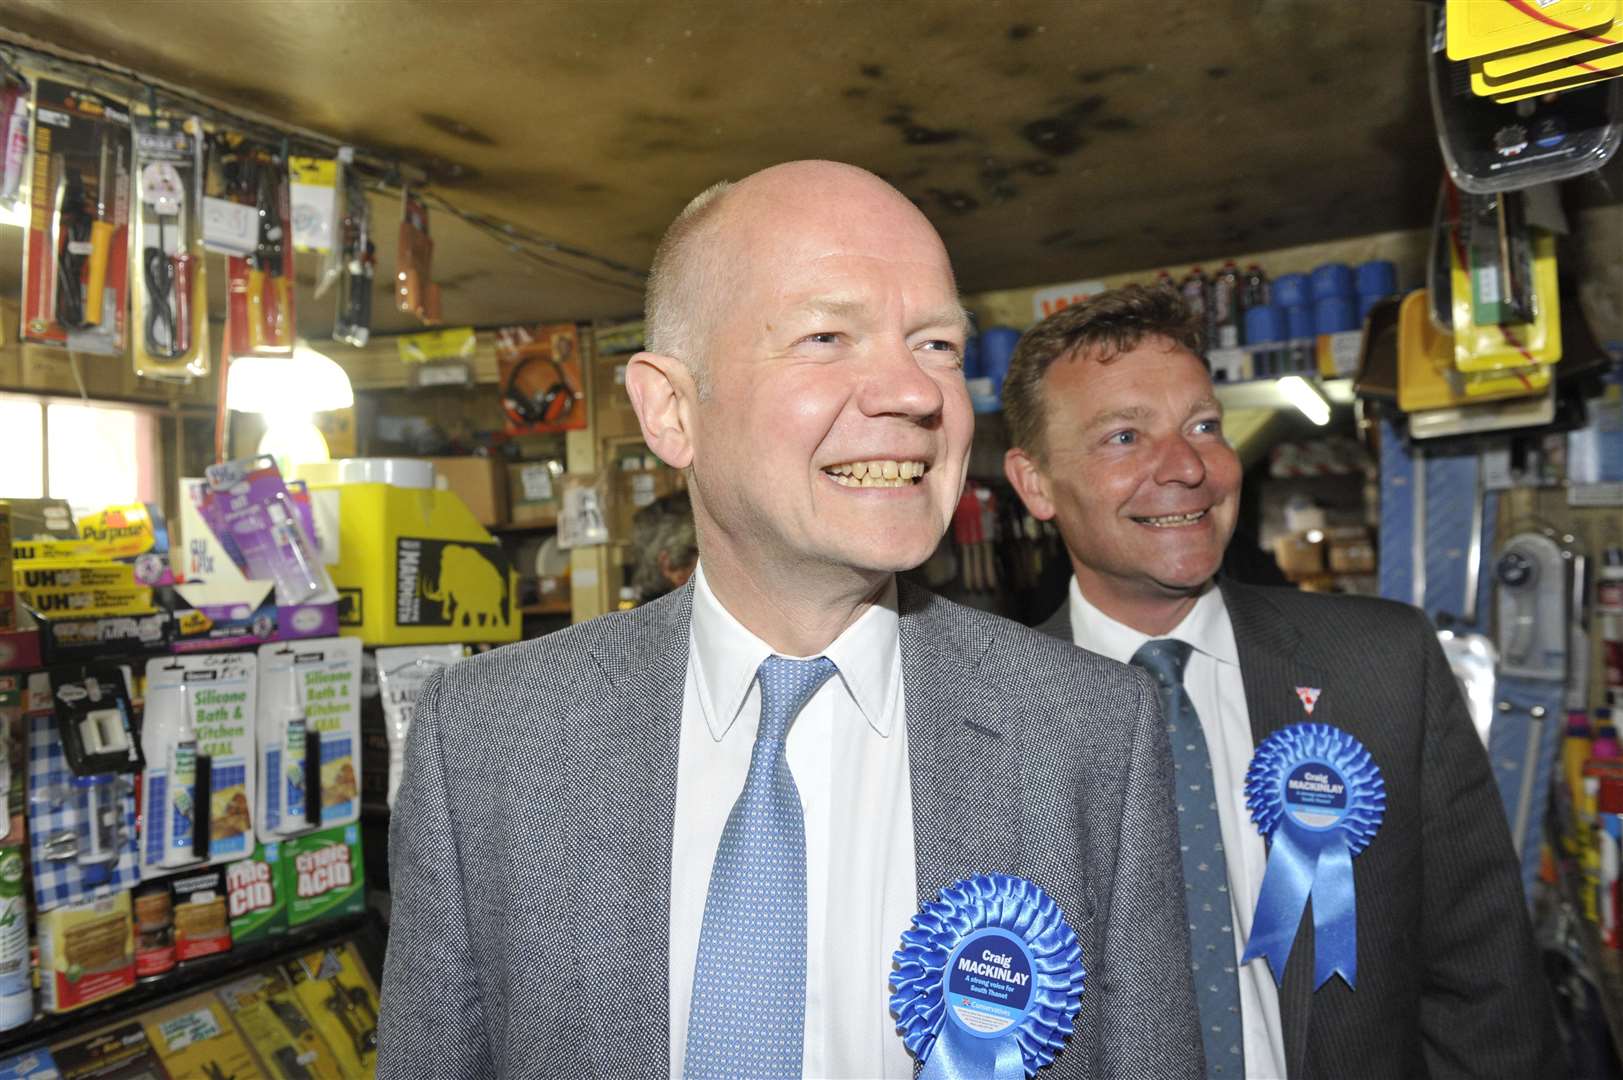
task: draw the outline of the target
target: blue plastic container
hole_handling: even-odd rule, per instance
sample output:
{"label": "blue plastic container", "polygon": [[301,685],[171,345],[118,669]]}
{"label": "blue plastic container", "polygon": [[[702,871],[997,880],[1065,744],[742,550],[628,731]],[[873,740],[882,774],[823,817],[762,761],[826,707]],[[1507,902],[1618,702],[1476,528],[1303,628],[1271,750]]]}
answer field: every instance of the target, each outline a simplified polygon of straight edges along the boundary
{"label": "blue plastic container", "polygon": [[[1355,294],[1352,269],[1346,263],[1326,263],[1314,269],[1310,275],[1312,297],[1315,301],[1330,298],[1353,298]],[[1320,328],[1320,333],[1329,332]]]}
{"label": "blue plastic container", "polygon": [[1305,304],[1300,304],[1286,307],[1287,334],[1290,339],[1313,337],[1315,333],[1315,322],[1313,308]]}
{"label": "blue plastic container", "polygon": [[1309,283],[1306,275],[1294,273],[1279,276],[1271,283],[1270,299],[1273,304],[1286,308],[1301,306],[1309,302]]}
{"label": "blue plastic container", "polygon": [[1361,297],[1375,297],[1379,298],[1398,294],[1396,265],[1389,260],[1372,260],[1361,264],[1357,268],[1355,285],[1357,294]]}
{"label": "blue plastic container", "polygon": [[1244,343],[1248,345],[1264,344],[1286,340],[1288,322],[1286,310],[1278,305],[1270,304],[1247,309],[1244,314]]}
{"label": "blue plastic container", "polygon": [[1314,325],[1316,333],[1323,334],[1358,330],[1361,325],[1357,310],[1356,301],[1351,296],[1332,296],[1319,299],[1314,306]]}

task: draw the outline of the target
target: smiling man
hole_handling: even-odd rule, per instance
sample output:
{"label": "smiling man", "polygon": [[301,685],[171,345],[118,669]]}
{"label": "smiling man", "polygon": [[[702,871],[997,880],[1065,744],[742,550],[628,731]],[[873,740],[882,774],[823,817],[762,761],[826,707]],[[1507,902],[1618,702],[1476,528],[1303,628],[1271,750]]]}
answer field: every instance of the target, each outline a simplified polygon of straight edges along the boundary
{"label": "smiling man", "polygon": [[[1418,610],[1387,602],[1253,587],[1215,579],[1237,518],[1241,467],[1222,430],[1222,409],[1203,361],[1195,323],[1171,290],[1128,286],[1063,310],[1031,329],[1016,348],[1002,394],[1012,444],[1005,472],[1035,517],[1058,522],[1074,571],[1067,601],[1040,630],[1095,652],[1146,668],[1158,677],[1172,745],[1194,978],[1210,1077],[1225,1079],[1535,1077],[1562,1075],[1549,1001],[1532,938],[1504,816],[1487,760],[1432,630]],[[1264,958],[1242,964],[1269,853],[1249,818],[1244,780],[1255,747],[1275,731],[1303,720],[1327,724],[1358,738],[1385,779],[1387,813],[1371,844],[1353,861],[1356,905],[1356,990],[1340,977],[1315,988],[1313,918],[1302,919],[1284,972],[1272,972]]]}
{"label": "smiling man", "polygon": [[1172,768],[1153,683],[1140,672],[897,583],[896,572],[922,563],[938,545],[961,493],[973,422],[961,367],[967,325],[942,241],[911,202],[871,174],[843,164],[798,161],[704,192],[673,223],[657,253],[647,292],[647,347],[628,365],[627,386],[650,448],[689,477],[701,563],[689,583],[653,603],[467,661],[431,678],[420,697],[391,835],[393,912],[380,1021],[380,1077],[912,1077],[915,1069],[888,1008],[892,957],[921,902],[969,875],[1000,872],[1032,880],[1056,900],[1078,937],[1087,982],[1073,1034],[1046,1075],[1070,1078],[1195,1078],[1202,1068],[1188,969],[1176,960],[1187,946],[1172,813],[1164,797]]}

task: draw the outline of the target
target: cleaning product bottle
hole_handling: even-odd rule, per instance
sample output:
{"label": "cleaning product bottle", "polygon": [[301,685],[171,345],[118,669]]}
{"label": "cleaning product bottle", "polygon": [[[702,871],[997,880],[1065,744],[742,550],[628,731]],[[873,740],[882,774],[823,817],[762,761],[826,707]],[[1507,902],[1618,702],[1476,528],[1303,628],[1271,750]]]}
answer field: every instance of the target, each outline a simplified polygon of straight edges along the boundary
{"label": "cleaning product bottle", "polygon": [[1210,284],[1201,267],[1195,265],[1179,284],[1179,290],[1185,304],[1195,322],[1202,327],[1210,345]]}
{"label": "cleaning product bottle", "polygon": [[1258,264],[1252,263],[1246,268],[1241,289],[1241,307],[1243,311],[1269,304],[1271,300],[1268,276]]}
{"label": "cleaning product bottle", "polygon": [[23,892],[23,861],[20,847],[0,847],[0,1030],[9,1030],[31,1022],[34,1012],[29,937],[26,901]]}

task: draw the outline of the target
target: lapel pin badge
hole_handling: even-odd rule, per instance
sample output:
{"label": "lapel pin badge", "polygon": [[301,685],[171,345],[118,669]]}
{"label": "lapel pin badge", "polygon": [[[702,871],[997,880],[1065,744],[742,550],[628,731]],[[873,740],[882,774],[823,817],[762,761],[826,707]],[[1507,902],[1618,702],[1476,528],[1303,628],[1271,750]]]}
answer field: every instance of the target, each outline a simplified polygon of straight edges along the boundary
{"label": "lapel pin badge", "polygon": [[1321,688],[1298,686],[1295,691],[1304,709],[1305,714],[1311,716],[1321,693]]}

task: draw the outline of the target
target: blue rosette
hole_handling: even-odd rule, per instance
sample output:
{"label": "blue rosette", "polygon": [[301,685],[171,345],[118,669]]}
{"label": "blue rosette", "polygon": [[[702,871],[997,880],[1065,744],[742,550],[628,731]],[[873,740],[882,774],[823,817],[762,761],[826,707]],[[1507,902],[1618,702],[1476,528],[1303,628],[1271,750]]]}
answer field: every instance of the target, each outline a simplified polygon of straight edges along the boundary
{"label": "blue rosette", "polygon": [[1312,898],[1315,939],[1315,990],[1338,973],[1350,987],[1356,988],[1356,902],[1352,861],[1373,839],[1385,814],[1386,794],[1381,771],[1363,745],[1351,735],[1325,723],[1299,723],[1275,731],[1256,749],[1246,775],[1245,790],[1252,819],[1270,847],[1264,878],[1242,963],[1263,956],[1280,984],[1308,899]]}
{"label": "blue rosette", "polygon": [[1035,882],[993,873],[969,878],[941,890],[914,918],[894,956],[890,1004],[906,1046],[924,1066],[919,1080],[1024,1080],[1052,1062],[1069,1037],[1081,1000],[1085,977],[1079,943],[1058,905]]}

